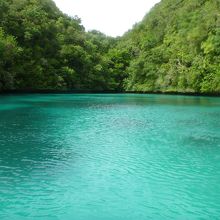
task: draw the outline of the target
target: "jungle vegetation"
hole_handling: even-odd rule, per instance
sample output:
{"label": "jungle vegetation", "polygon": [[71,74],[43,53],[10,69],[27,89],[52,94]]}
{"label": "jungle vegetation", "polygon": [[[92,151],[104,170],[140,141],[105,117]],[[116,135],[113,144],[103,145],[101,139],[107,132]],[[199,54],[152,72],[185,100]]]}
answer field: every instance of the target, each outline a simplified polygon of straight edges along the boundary
{"label": "jungle vegetation", "polygon": [[112,91],[159,92],[204,93],[220,93],[220,0],[163,0],[159,3],[138,23],[130,30],[121,37],[114,38],[106,36],[98,31],[86,32],[79,17],[70,17],[61,12],[52,0],[0,0],[0,91],[25,90],[86,91]]}

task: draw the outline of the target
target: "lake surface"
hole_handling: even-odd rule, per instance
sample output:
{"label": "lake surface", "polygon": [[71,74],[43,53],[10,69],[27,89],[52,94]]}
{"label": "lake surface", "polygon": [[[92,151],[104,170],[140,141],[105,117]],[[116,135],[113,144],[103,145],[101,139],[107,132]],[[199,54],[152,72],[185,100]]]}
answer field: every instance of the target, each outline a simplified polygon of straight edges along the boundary
{"label": "lake surface", "polygon": [[0,96],[0,220],[7,220],[57,220],[127,220],[206,219],[220,219],[220,98],[152,95],[81,95],[64,94],[60,95],[15,95]]}

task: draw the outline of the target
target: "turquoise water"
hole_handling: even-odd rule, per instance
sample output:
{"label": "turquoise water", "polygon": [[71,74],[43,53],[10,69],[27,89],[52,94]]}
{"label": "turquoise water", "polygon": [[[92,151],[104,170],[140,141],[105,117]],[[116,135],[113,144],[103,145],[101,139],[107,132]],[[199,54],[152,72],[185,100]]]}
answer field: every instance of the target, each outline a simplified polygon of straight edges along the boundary
{"label": "turquoise water", "polygon": [[125,220],[208,219],[220,219],[220,98],[149,95],[19,95],[15,96],[0,96],[0,220],[7,220],[51,220],[59,219],[64,220]]}

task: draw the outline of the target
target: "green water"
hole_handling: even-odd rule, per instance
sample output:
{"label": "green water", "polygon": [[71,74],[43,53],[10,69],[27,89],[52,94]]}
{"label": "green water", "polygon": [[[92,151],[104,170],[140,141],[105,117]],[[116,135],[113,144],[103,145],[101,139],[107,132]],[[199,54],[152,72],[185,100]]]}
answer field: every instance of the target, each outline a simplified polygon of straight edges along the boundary
{"label": "green water", "polygon": [[220,219],[220,98],[149,95],[20,95],[16,96],[0,96],[0,220],[7,220],[51,220],[127,220],[206,219]]}

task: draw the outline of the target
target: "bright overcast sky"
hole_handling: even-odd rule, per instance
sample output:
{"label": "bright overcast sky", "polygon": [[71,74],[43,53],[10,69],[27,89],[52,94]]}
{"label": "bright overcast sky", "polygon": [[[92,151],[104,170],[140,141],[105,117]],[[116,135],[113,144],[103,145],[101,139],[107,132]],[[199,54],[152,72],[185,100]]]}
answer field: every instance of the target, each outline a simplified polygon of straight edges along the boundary
{"label": "bright overcast sky", "polygon": [[141,21],[144,16],[154,5],[161,0],[54,0],[57,6],[65,13],[72,16],[76,15],[82,19],[82,23],[87,30],[92,30],[94,29],[102,32],[110,36],[119,36],[128,30],[132,28],[133,24],[137,22]]}

